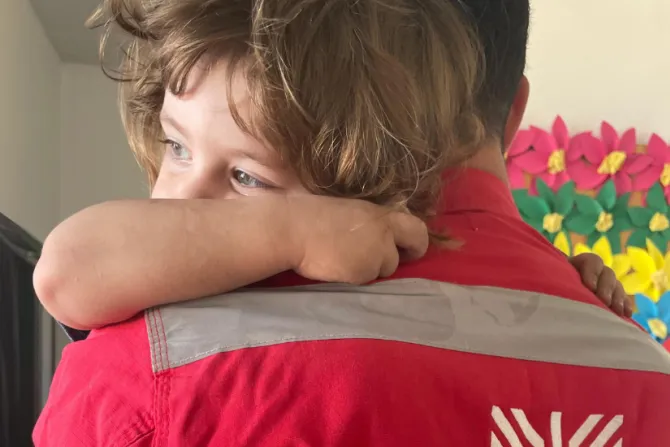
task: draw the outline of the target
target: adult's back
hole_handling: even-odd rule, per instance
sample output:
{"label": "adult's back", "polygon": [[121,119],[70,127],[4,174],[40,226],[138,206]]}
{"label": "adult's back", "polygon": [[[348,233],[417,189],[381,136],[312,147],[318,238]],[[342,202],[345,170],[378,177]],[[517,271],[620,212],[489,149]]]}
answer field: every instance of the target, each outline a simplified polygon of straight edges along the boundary
{"label": "adult's back", "polygon": [[[502,181],[484,172],[468,169],[448,183],[455,189],[469,192],[450,200],[438,220],[463,242],[459,250],[435,250],[420,262],[402,267],[389,281],[362,287],[308,284],[292,275],[275,278],[260,288],[154,309],[135,320],[95,332],[86,340],[67,347],[43,418],[50,426],[37,426],[38,445],[81,439],[80,445],[382,446],[500,445],[504,446],[543,445],[665,445],[670,439],[664,406],[670,396],[670,358],[646,333],[603,307],[580,283],[580,279],[567,260],[521,220]],[[74,376],[86,378],[85,394]]]}

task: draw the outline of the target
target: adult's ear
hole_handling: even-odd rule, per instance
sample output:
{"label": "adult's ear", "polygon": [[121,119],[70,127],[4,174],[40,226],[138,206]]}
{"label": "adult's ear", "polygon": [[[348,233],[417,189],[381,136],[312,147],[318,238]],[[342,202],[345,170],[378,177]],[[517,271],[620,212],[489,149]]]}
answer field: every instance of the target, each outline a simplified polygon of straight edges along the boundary
{"label": "adult's ear", "polygon": [[505,151],[506,151],[520,127],[526,108],[528,102],[530,87],[527,77],[524,75],[522,77],[513,102],[510,109],[504,131],[504,137]]}

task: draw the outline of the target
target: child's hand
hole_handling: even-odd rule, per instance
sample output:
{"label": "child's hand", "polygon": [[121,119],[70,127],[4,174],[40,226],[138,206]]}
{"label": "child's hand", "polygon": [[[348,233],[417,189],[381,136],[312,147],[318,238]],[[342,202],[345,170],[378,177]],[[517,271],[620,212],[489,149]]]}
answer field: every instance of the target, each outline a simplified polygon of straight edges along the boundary
{"label": "child's hand", "polygon": [[302,276],[318,281],[364,284],[382,277],[388,277],[396,271],[401,258],[405,260],[418,259],[424,255],[429,245],[428,232],[425,224],[419,219],[406,213],[395,211],[363,201],[313,196],[307,197],[304,196],[288,201],[294,209],[290,210],[293,222],[294,239],[300,248],[297,261],[294,265],[294,270]]}
{"label": "child's hand", "polygon": [[622,285],[617,279],[612,269],[604,265],[602,260],[599,256],[589,253],[585,253],[568,259],[581,275],[582,281],[601,301],[612,309],[616,314],[628,317],[632,317],[632,304],[625,292]]}

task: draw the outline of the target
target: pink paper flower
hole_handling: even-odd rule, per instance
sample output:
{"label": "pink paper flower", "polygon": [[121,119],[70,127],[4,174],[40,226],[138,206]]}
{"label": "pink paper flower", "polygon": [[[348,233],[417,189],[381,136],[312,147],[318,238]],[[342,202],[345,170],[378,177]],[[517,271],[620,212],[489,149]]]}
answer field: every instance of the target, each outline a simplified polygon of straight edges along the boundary
{"label": "pink paper flower", "polygon": [[529,130],[519,130],[516,135],[510,146],[505,154],[505,160],[509,181],[510,181],[511,189],[522,189],[526,187],[525,175],[523,170],[518,163],[519,156],[529,151],[531,147],[533,138],[533,132]]}
{"label": "pink paper flower", "polygon": [[636,131],[632,128],[626,131],[620,138],[615,129],[608,122],[603,122],[601,126],[601,140],[588,133],[578,135],[573,138],[575,154],[580,154],[583,158],[568,166],[569,175],[575,182],[578,188],[585,190],[597,188],[611,178],[615,182],[617,194],[623,194],[632,190],[632,183],[631,176],[639,173],[647,167],[649,163],[648,157],[641,157],[635,154],[636,146]]}
{"label": "pink paper flower", "polygon": [[[562,118],[558,115],[553,124],[551,133],[545,131],[536,127],[531,127],[533,151],[529,151],[518,157],[518,164],[525,171],[540,178],[555,191],[570,179],[566,168],[569,164],[578,160],[580,154],[572,155],[570,138],[567,127]],[[535,189],[533,184],[531,190]]]}
{"label": "pink paper flower", "polygon": [[659,180],[663,187],[666,198],[670,199],[670,147],[662,138],[653,133],[648,143],[647,152],[644,156],[648,158],[649,165],[637,174],[633,179],[633,190],[638,191],[646,191],[655,183]]}

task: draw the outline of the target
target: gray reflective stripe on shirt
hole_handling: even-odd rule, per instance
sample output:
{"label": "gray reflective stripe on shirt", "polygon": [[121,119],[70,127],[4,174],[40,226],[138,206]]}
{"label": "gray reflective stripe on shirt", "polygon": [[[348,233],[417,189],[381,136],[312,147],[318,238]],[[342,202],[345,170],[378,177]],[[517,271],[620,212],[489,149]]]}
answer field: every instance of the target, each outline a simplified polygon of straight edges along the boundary
{"label": "gray reflective stripe on shirt", "polygon": [[190,363],[218,353],[254,347],[301,341],[361,338],[398,341],[451,350],[511,358],[573,365],[670,373],[670,355],[644,332],[608,311],[591,305],[542,294],[499,288],[462,286],[425,280],[404,279],[358,287],[330,284],[278,289],[250,289],[204,299],[170,305],[147,311],[146,318],[151,346],[153,367],[156,372]]}

